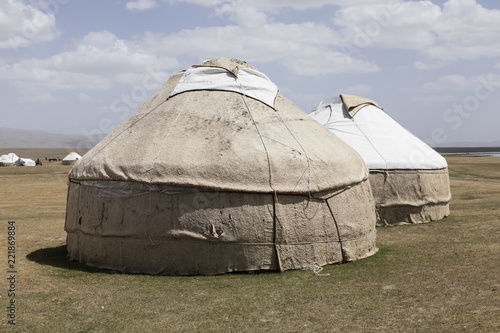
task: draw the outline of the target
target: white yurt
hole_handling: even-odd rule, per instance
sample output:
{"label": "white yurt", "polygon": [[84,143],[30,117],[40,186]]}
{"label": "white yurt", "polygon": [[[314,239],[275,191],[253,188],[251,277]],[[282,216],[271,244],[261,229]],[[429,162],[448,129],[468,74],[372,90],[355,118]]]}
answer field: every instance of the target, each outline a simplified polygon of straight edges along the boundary
{"label": "white yurt", "polygon": [[10,154],[5,154],[0,156],[0,166],[11,166],[15,165],[16,161],[20,159],[19,158],[15,153],[8,153]]}
{"label": "white yurt", "polygon": [[378,216],[377,225],[387,225],[421,223],[440,219],[449,215],[449,203],[451,196],[447,162],[442,156],[394,120],[374,101],[357,96],[342,94],[340,96],[321,101],[309,115],[356,150],[362,156],[370,171],[370,181],[377,209]]}
{"label": "white yurt", "polygon": [[36,162],[34,160],[27,158],[19,158],[15,163],[16,166],[36,166]]}
{"label": "white yurt", "polygon": [[72,152],[63,158],[61,164],[66,165],[72,165],[78,160],[82,158],[79,154],[75,152]]}
{"label": "white yurt", "polygon": [[359,154],[305,114],[279,93],[278,88],[264,74],[242,61],[230,58],[215,58],[173,75],[160,89],[133,114],[79,160],[70,171],[66,218],[67,246],[69,257],[91,266],[135,273],[179,275],[214,274],[236,271],[303,269],[365,258],[376,252],[375,208],[368,178],[368,170]]}

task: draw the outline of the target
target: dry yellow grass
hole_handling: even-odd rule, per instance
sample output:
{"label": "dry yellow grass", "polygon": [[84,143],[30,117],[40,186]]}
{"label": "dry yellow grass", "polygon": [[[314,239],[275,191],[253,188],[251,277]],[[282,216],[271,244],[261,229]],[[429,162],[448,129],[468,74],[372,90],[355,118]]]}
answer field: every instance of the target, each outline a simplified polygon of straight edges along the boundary
{"label": "dry yellow grass", "polygon": [[[0,332],[187,332],[377,332],[500,332],[500,158],[449,157],[452,192],[451,217],[423,225],[378,228],[378,255],[354,263],[324,267],[329,276],[317,277],[310,271],[290,271],[282,273],[248,274],[231,274],[203,277],[176,277],[120,274],[91,268],[66,260],[64,222],[68,166],[55,165],[31,168],[14,167],[0,168],[0,260],[1,266],[0,303],[4,313],[0,322]],[[15,327],[7,324],[7,223],[10,219],[16,221],[17,314]]]}

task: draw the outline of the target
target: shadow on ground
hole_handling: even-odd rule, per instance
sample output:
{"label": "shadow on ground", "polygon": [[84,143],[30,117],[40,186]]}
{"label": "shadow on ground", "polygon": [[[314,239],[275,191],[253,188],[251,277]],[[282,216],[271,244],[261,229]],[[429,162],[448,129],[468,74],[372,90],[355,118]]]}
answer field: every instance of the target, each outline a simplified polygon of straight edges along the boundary
{"label": "shadow on ground", "polygon": [[98,273],[119,274],[119,272],[104,269],[100,269],[88,266],[79,262],[70,260],[67,257],[67,252],[66,245],[61,245],[63,246],[44,248],[31,252],[25,257],[31,261],[43,265],[47,265],[60,268],[83,271],[83,272]]}
{"label": "shadow on ground", "polygon": [[[41,265],[48,265],[54,267],[93,273],[119,274],[142,275],[141,273],[123,273],[116,271],[91,267],[73,260],[69,260],[67,257],[68,253],[67,252],[66,245],[61,245],[63,246],[44,248],[32,252],[27,255],[26,258],[31,261]],[[225,273],[228,274],[232,274],[236,275],[241,274],[271,274],[276,273],[279,271],[269,270],[258,270],[249,272],[247,271]]]}
{"label": "shadow on ground", "polygon": [[[37,250],[32,252],[25,257],[27,259],[41,265],[46,265],[54,267],[69,269],[84,272],[93,273],[116,274],[143,275],[140,273],[123,273],[107,269],[102,269],[88,266],[77,261],[71,260],[68,259],[68,252],[66,249],[66,245],[60,245],[62,246],[50,247]],[[266,270],[262,270],[264,271],[238,272],[225,273],[228,274],[236,274],[234,275],[243,274],[272,274],[278,271]]]}

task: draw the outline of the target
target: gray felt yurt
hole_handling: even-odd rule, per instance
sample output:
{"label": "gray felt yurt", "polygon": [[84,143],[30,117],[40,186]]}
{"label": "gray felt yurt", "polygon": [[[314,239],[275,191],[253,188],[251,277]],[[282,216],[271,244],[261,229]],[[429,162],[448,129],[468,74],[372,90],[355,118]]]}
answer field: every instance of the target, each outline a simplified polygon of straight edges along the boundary
{"label": "gray felt yurt", "polygon": [[449,202],[451,198],[448,169],[446,160],[438,153],[395,121],[374,101],[357,96],[341,94],[340,96],[322,101],[317,106],[309,115],[355,149],[362,156],[370,171],[370,181],[377,210],[377,225],[388,225],[422,223],[440,219],[449,215]]}
{"label": "gray felt yurt", "polygon": [[74,165],[70,173],[65,227],[69,257],[92,266],[126,272],[175,275],[216,274],[234,271],[302,269],[364,258],[376,253],[375,209],[368,179],[368,170],[359,154],[301,111],[279,93],[277,88],[266,76],[244,62],[229,58],[216,58],[174,75],[139,109],[86,154]]}
{"label": "gray felt yurt", "polygon": [[16,166],[36,166],[36,162],[34,160],[27,158],[19,158],[15,163]]}

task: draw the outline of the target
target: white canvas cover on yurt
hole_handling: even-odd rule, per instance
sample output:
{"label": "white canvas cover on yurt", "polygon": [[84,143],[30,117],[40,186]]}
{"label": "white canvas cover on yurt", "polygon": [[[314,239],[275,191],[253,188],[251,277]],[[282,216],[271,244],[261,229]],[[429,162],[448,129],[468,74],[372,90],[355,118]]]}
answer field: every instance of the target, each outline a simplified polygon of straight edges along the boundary
{"label": "white canvas cover on yurt", "polygon": [[19,158],[15,163],[16,166],[36,166],[36,164],[34,160],[27,158]]}
{"label": "white canvas cover on yurt", "polygon": [[72,152],[67,155],[67,156],[63,158],[61,164],[66,165],[71,165],[75,163],[78,160],[82,158],[79,154],[75,152]]}
{"label": "white canvas cover on yurt", "polygon": [[180,275],[217,274],[233,271],[302,269],[364,258],[376,252],[375,208],[368,179],[368,170],[359,154],[301,111],[279,93],[277,88],[266,76],[244,62],[230,58],[216,58],[174,75],[132,115],[87,153],[73,167],[70,173],[65,227],[69,257],[92,266],[127,272]]}
{"label": "white canvas cover on yurt", "polygon": [[442,156],[395,121],[372,100],[356,96],[341,94],[340,96],[322,101],[309,115],[356,150],[362,156],[370,171],[370,180],[378,214],[377,225],[386,225],[416,223],[422,223],[443,218],[449,215],[449,202],[451,198],[447,162]]}
{"label": "white canvas cover on yurt", "polygon": [[15,153],[8,153],[10,154],[1,155],[0,158],[0,166],[13,166],[15,163],[19,158]]}

